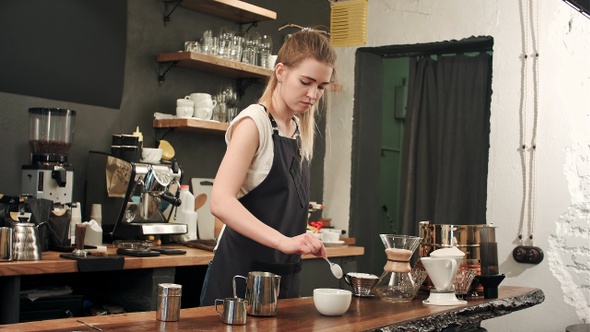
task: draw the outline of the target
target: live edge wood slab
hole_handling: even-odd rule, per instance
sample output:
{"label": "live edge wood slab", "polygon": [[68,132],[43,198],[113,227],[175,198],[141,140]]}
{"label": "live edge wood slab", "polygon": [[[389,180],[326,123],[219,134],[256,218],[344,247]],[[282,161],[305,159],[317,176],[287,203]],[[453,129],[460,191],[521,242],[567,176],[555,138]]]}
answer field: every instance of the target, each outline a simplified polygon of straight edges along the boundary
{"label": "live edge wood slab", "polygon": [[[452,306],[429,306],[422,304],[425,293],[408,303],[388,303],[376,298],[353,298],[350,308],[344,315],[337,317],[327,317],[321,315],[315,310],[312,297],[283,300],[279,301],[278,315],[271,317],[259,317],[247,316],[247,325],[225,325],[221,321],[213,306],[186,309],[182,309],[179,322],[165,322],[157,321],[155,311],[101,316],[61,319],[6,325],[0,325],[0,330],[13,331],[98,331],[131,331],[135,332],[166,331],[339,331],[439,331],[447,327],[462,326],[479,322],[483,320],[501,316],[539,304],[544,301],[544,294],[540,289],[508,286],[500,286],[498,299],[469,298],[467,304]],[[81,321],[99,329],[93,329],[85,325]]]}

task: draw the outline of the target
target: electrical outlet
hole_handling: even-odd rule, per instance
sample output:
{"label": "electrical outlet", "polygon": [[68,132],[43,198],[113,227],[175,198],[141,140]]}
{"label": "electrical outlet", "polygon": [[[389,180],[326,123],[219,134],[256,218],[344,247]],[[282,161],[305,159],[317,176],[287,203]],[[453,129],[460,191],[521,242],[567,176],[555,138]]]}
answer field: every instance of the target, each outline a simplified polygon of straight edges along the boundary
{"label": "electrical outlet", "polygon": [[513,257],[517,262],[522,263],[534,264],[538,264],[544,259],[544,254],[541,248],[533,246],[517,246],[513,251]]}

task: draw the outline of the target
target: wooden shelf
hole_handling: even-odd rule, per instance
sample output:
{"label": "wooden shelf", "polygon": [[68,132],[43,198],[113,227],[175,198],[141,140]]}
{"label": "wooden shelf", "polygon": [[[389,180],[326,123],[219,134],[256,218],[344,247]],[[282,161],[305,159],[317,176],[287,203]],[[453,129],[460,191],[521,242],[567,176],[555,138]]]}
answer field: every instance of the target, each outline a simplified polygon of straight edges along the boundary
{"label": "wooden shelf", "polygon": [[277,16],[276,12],[241,1],[235,0],[183,0],[181,6],[191,10],[223,18],[238,23],[250,23],[262,21],[275,20]]}
{"label": "wooden shelf", "polygon": [[173,119],[165,119],[153,120],[153,128],[192,128],[203,131],[215,133],[225,133],[230,124],[226,123],[222,123],[210,121],[195,119],[197,118],[177,118]]}
{"label": "wooden shelf", "polygon": [[247,64],[210,55],[193,52],[171,52],[156,55],[156,61],[160,63],[177,62],[178,66],[184,67],[221,75],[232,78],[256,78],[265,80],[272,74],[272,70],[258,66]]}

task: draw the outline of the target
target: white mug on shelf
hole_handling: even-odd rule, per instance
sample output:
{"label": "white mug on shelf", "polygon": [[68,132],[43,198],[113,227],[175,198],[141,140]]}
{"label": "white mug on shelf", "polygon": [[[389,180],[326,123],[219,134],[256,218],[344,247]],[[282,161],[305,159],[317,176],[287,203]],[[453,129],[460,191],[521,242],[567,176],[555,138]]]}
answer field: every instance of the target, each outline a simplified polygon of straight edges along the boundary
{"label": "white mug on shelf", "polygon": [[209,99],[210,100],[203,100],[195,102],[194,107],[195,109],[200,108],[214,108],[217,104],[217,102],[218,101]]}
{"label": "white mug on shelf", "polygon": [[193,100],[195,103],[202,100],[211,100],[212,98],[211,94],[205,93],[191,93],[189,97],[189,99]]}
{"label": "white mug on shelf", "polygon": [[179,99],[177,99],[177,107],[194,107],[195,102],[194,101],[189,98],[191,97],[186,96],[186,97]]}
{"label": "white mug on shelf", "polygon": [[213,107],[195,107],[194,112],[194,117],[204,120],[211,120],[213,112]]}
{"label": "white mug on shelf", "polygon": [[205,114],[207,113],[202,110],[197,113],[197,109],[212,109],[211,110],[210,114],[217,104],[217,102],[210,94],[204,93],[192,93],[189,98],[194,102],[194,116],[198,118],[208,120],[212,117]]}
{"label": "white mug on shelf", "polygon": [[194,112],[194,108],[192,107],[177,107],[176,109],[176,113],[177,117],[182,118],[190,118],[192,117]]}

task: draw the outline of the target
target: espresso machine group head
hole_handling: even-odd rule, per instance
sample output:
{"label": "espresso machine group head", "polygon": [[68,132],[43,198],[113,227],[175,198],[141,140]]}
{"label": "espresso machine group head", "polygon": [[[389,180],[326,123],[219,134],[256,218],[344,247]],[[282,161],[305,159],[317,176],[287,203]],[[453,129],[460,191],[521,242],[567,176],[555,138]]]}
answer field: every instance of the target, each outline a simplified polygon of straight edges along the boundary
{"label": "espresso machine group head", "polygon": [[162,235],[183,234],[189,231],[186,224],[168,222],[173,213],[175,208],[181,204],[179,196],[182,173],[180,166],[176,163],[164,164],[134,163],[105,153],[91,151],[89,155],[86,206],[86,211],[90,211],[91,204],[102,204],[103,210],[102,223],[103,231],[113,238],[122,238],[126,239],[139,238],[148,235]]}

